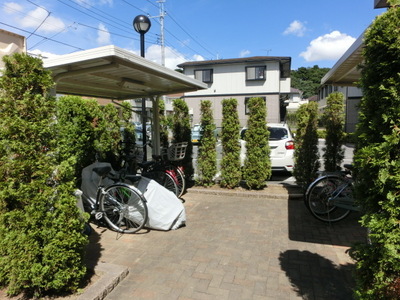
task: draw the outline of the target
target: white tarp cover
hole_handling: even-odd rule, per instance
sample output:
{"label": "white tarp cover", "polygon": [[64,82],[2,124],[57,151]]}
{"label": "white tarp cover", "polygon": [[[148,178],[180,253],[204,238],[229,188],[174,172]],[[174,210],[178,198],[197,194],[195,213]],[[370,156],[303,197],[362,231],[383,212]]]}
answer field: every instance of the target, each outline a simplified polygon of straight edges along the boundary
{"label": "white tarp cover", "polygon": [[[181,201],[173,193],[162,186],[155,181],[148,178],[143,177],[133,185],[142,192],[147,201],[148,213],[148,220],[145,227],[160,230],[167,230],[176,229],[184,225],[186,221],[186,216],[185,209]],[[82,174],[82,182],[81,189],[83,193],[83,197],[84,201],[90,201],[93,206],[96,201],[97,187],[100,179],[99,175],[93,172],[93,168],[107,166],[112,166],[108,163],[104,162],[96,162],[83,169]],[[105,178],[102,185],[106,186],[114,183],[111,179]]]}

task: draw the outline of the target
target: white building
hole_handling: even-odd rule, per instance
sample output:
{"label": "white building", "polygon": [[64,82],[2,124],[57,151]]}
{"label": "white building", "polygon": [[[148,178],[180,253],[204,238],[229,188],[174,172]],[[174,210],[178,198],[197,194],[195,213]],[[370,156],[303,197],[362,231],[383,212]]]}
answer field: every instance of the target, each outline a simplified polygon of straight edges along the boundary
{"label": "white building", "polygon": [[186,92],[183,96],[193,114],[193,124],[200,123],[200,100],[211,100],[214,113],[214,119],[217,127],[221,127],[222,117],[222,105],[221,103],[223,99],[234,98],[238,100],[238,109],[240,125],[245,126],[248,118],[247,101],[253,97],[261,97],[265,99],[267,107],[267,122],[280,122],[284,120],[286,112],[286,107],[285,100],[289,100],[291,91],[290,85],[291,85],[290,73],[291,61],[291,57],[279,57],[262,56],[256,57],[188,62],[178,65],[184,72],[184,74],[192,78],[200,80],[207,84],[207,88],[200,91]]}

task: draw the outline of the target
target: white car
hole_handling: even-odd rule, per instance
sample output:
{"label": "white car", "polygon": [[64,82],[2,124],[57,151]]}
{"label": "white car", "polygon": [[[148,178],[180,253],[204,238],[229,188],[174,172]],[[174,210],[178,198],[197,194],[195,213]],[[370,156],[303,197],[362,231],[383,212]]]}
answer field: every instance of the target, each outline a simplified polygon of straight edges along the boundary
{"label": "white car", "polygon": [[[294,165],[294,142],[293,135],[290,130],[287,124],[275,123],[268,123],[267,127],[270,133],[269,140],[271,165],[273,171],[283,171],[292,172]],[[246,142],[244,138],[247,128],[243,128],[241,131],[240,136],[241,152],[240,156],[241,160],[241,164],[244,165],[244,161],[246,156]]]}

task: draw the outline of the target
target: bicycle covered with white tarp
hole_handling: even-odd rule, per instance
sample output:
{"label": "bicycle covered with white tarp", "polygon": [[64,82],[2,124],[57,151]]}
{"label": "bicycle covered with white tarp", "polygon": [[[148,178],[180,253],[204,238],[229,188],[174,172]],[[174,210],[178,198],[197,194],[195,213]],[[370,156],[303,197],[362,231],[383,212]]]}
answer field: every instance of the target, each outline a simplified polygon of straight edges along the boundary
{"label": "bicycle covered with white tarp", "polygon": [[[153,180],[142,176],[135,176],[132,181],[126,178],[123,182],[135,188],[141,192],[145,200],[147,207],[147,220],[144,226],[146,228],[160,230],[175,230],[185,225],[186,221],[186,214],[185,209],[182,203],[176,195]],[[117,183],[114,178],[118,177],[118,172],[114,171],[109,163],[103,162],[96,162],[83,169],[82,174],[82,182],[81,187],[83,204],[85,211],[95,215],[102,212],[96,207],[99,182],[102,182],[103,186],[109,186]],[[95,172],[100,168],[105,167],[111,168],[111,173],[114,176],[107,176],[102,179],[98,172]]]}

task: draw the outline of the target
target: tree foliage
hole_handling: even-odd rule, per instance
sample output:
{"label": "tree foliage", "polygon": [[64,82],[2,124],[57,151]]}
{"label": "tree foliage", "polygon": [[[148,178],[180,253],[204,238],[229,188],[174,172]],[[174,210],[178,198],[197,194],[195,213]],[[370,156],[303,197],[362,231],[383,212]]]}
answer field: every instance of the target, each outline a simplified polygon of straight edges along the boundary
{"label": "tree foliage", "polygon": [[84,219],[76,204],[76,199],[73,194],[74,185],[64,171],[70,167],[61,168],[57,146],[57,127],[55,116],[56,102],[54,97],[49,96],[49,90],[54,85],[49,71],[44,70],[41,60],[24,54],[3,57],[6,69],[0,80],[0,104],[2,116],[0,120],[0,286],[8,286],[8,294],[15,295],[25,291],[27,296],[37,296],[57,291],[75,291],[86,272],[83,259],[87,238],[83,235]]}
{"label": "tree foliage", "polygon": [[243,170],[243,178],[246,182],[246,186],[250,189],[262,189],[265,185],[265,181],[271,177],[272,172],[271,168],[269,140],[269,132],[266,123],[267,110],[265,101],[266,100],[260,97],[251,98],[248,103],[250,113],[247,125],[248,128],[245,135],[246,145],[246,157]]}
{"label": "tree foliage", "polygon": [[175,99],[173,103],[173,109],[174,113],[173,118],[173,142],[187,142],[188,144],[186,151],[185,157],[182,161],[182,165],[184,166],[184,170],[186,178],[192,178],[194,171],[193,165],[192,161],[193,147],[191,140],[191,133],[190,122],[189,109],[187,103],[182,99]]}
{"label": "tree foliage", "polygon": [[318,138],[317,130],[318,126],[318,104],[315,102],[308,102],[310,103],[301,105],[296,113],[297,127],[295,138],[295,154],[294,152],[295,164],[293,174],[296,179],[296,182],[305,190],[307,187],[315,178],[316,171],[319,169]]}
{"label": "tree foliage", "polygon": [[326,129],[326,133],[324,153],[324,165],[325,171],[332,172],[337,171],[337,166],[338,168],[343,160],[344,156],[344,149],[342,148],[344,141],[345,136],[344,131],[344,96],[342,93],[336,92],[330,94],[327,98],[327,105],[325,108],[322,118]]}
{"label": "tree foliage", "polygon": [[[129,103],[122,103],[123,108],[120,114],[118,109],[111,104],[101,107],[95,99],[84,99],[78,96],[62,96],[57,102],[57,115],[59,155],[63,164],[68,161],[69,165],[73,166],[73,170],[69,170],[71,174],[78,182],[81,176],[82,169],[97,160],[110,162],[114,168],[119,169],[121,162],[121,153],[130,154],[135,143],[134,126],[129,121],[131,108]],[[121,143],[123,137],[124,143]]]}
{"label": "tree foliage", "polygon": [[223,117],[222,124],[222,135],[221,133],[222,149],[221,176],[222,177],[221,184],[222,187],[230,188],[234,188],[239,185],[241,178],[240,152],[239,135],[240,126],[237,107],[237,100],[232,98],[222,100],[222,113]]}
{"label": "tree foliage", "polygon": [[361,85],[364,96],[361,101],[360,106],[359,123],[356,130],[358,138],[354,157],[356,176],[355,190],[357,200],[363,209],[362,225],[370,230],[369,238],[372,244],[360,244],[352,248],[352,255],[356,260],[356,278],[357,282],[356,297],[360,299],[400,299],[400,162],[400,26],[400,7],[391,7],[388,11],[377,17],[365,33],[363,54],[364,62],[361,71]]}
{"label": "tree foliage", "polygon": [[301,67],[296,70],[291,70],[291,86],[300,90],[303,92],[303,98],[307,99],[312,96],[317,94],[318,87],[320,86],[321,80],[326,73],[331,69],[329,68],[319,68],[316,64],[312,67]]}
{"label": "tree foliage", "polygon": [[216,126],[213,118],[212,103],[210,100],[201,101],[201,120],[200,124],[203,132],[200,144],[198,148],[198,157],[197,161],[198,169],[198,177],[197,182],[201,185],[205,186],[209,186],[214,184],[214,179],[217,172],[217,166],[216,141],[215,132]]}

